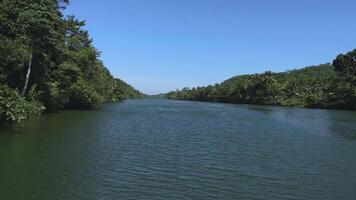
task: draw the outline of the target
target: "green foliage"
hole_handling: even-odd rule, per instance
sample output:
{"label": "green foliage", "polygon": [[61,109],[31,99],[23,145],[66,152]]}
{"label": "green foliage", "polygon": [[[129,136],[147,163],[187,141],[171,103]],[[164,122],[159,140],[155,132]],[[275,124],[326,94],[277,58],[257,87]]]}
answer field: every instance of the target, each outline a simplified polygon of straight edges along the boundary
{"label": "green foliage", "polygon": [[248,82],[246,89],[247,90],[246,101],[255,104],[268,104],[272,105],[277,103],[276,99],[277,97],[281,92],[281,88],[278,84],[274,76],[271,72],[266,72],[266,73],[258,75],[253,75],[249,77]]}
{"label": "green foliage", "polygon": [[268,72],[260,74],[237,76],[223,82],[214,86],[200,87],[191,89],[187,88],[168,93],[166,98],[186,100],[211,101],[215,101],[231,103],[250,104],[257,104],[291,106],[318,108],[329,108],[356,109],[356,57],[356,50],[345,55],[339,55],[334,62],[334,66],[328,64],[317,66],[308,67],[303,69],[290,71],[282,73],[274,73]]}
{"label": "green foliage", "polygon": [[85,109],[98,108],[104,101],[103,97],[98,94],[93,87],[91,87],[88,83],[83,80],[80,80],[70,88],[71,95],[69,104],[71,108]]}
{"label": "green foliage", "polygon": [[14,41],[3,38],[0,33],[0,84],[6,84],[12,87],[15,87],[20,86],[19,83],[21,80],[23,83],[22,77],[18,77],[18,74],[23,72],[24,70],[24,64],[28,57],[28,49],[18,41]]}
{"label": "green foliage", "polygon": [[344,55],[340,55],[334,60],[333,64],[334,64],[337,75],[333,81],[333,85],[330,89],[331,97],[329,102],[333,107],[338,108],[350,108],[356,110],[356,49]]}
{"label": "green foliage", "polygon": [[52,112],[58,111],[60,109],[64,108],[64,106],[68,103],[69,99],[69,96],[67,91],[63,91],[60,87],[60,83],[58,82],[52,81],[54,82],[46,82],[46,84],[43,90],[44,91],[43,94],[40,99],[44,102],[44,104],[47,109],[47,111]]}
{"label": "green foliage", "polygon": [[[9,120],[26,118],[32,114],[30,110],[32,105],[33,113],[38,113],[37,101],[46,106],[46,111],[56,111],[66,108],[88,109],[95,108],[106,102],[138,97],[142,94],[124,82],[115,80],[99,59],[100,53],[93,45],[88,32],[83,29],[85,22],[77,19],[73,16],[63,17],[62,12],[69,0],[1,0],[0,6],[0,84],[7,88],[2,94],[3,103],[8,98],[13,99],[15,103],[11,103],[10,107],[6,106],[2,107],[1,113],[11,113],[8,115],[3,115],[3,119]],[[14,91],[24,91],[23,97]],[[29,78],[25,75],[30,71]],[[25,86],[27,81],[29,89]],[[8,102],[2,105],[10,105]]]}
{"label": "green foliage", "polygon": [[0,121],[20,121],[26,119],[35,115],[39,115],[44,109],[43,105],[37,101],[31,100],[32,101],[28,101],[23,97],[21,97],[21,96],[17,90],[14,90],[6,86],[0,86]]}
{"label": "green foliage", "polygon": [[116,100],[121,101],[127,99],[143,98],[145,96],[142,93],[132,87],[132,86],[117,78],[115,78],[114,81],[114,86],[113,99]]}

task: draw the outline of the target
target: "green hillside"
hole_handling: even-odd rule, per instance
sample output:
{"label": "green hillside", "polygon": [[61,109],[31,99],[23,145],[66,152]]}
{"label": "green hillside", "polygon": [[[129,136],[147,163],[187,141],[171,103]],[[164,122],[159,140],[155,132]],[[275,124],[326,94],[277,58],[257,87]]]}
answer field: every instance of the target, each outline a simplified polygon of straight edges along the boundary
{"label": "green hillside", "polygon": [[190,89],[186,88],[168,93],[167,97],[171,99],[236,103],[241,104],[254,104],[271,105],[292,106],[316,108],[326,108],[347,109],[356,110],[356,52],[355,50],[344,55],[339,55],[332,64],[327,64],[316,66],[306,67],[306,68],[279,73],[266,72],[261,74],[245,75],[236,76],[219,84],[212,85]]}

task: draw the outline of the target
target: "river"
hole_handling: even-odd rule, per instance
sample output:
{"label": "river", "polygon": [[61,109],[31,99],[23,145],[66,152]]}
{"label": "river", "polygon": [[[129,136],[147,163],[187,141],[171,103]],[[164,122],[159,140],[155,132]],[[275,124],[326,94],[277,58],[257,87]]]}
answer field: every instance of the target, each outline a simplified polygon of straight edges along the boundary
{"label": "river", "polygon": [[87,111],[65,111],[53,114],[46,114],[18,124],[5,124],[0,127],[0,199],[10,200],[101,199],[180,199],[208,200],[257,199],[295,199],[306,200],[314,199],[347,200],[356,199],[356,112],[244,105],[165,100],[131,100],[121,103],[105,105],[101,110]]}

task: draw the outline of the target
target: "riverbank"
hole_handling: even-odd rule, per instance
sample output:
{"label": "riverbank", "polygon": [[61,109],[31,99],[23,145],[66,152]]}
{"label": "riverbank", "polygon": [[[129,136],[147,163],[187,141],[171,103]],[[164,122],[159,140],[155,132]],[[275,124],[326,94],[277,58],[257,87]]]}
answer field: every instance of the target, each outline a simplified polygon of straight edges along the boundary
{"label": "riverbank", "polygon": [[225,81],[219,84],[193,88],[184,88],[180,90],[170,92],[165,96],[170,99],[204,101],[244,104],[270,105],[304,107],[309,108],[338,109],[351,110],[356,110],[356,62],[354,58],[356,57],[356,49],[344,55],[342,54],[337,57],[332,64],[327,64],[279,73],[267,72],[261,74],[245,75],[236,76]]}
{"label": "riverbank", "polygon": [[14,122],[24,120],[40,114],[44,111],[49,112],[56,112],[60,110],[69,108],[80,109],[91,109],[99,107],[105,103],[143,96],[143,94],[122,80],[113,76],[100,58],[100,51],[94,47],[93,41],[85,27],[85,22],[71,15],[66,17],[63,12],[70,1],[54,1],[50,0],[22,2],[15,2],[11,0],[0,1],[0,15],[1,21],[0,34],[0,121]]}

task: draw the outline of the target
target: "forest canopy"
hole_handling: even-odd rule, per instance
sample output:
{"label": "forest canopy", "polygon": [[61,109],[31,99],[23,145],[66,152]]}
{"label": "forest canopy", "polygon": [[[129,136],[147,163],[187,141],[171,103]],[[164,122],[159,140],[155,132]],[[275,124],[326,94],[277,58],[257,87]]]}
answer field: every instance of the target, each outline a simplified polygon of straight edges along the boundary
{"label": "forest canopy", "polygon": [[340,55],[334,60],[333,64],[326,64],[318,66],[313,66],[298,70],[293,70],[282,73],[278,73],[266,72],[261,74],[243,75],[234,77],[218,84],[194,88],[190,89],[186,88],[168,93],[166,98],[183,100],[204,101],[221,102],[243,104],[282,105],[280,106],[293,106],[315,108],[327,108],[356,110],[356,50]]}
{"label": "forest canopy", "polygon": [[81,21],[74,16],[63,16],[62,12],[70,2],[66,0],[1,0],[0,5],[0,121],[18,121],[40,113],[45,110],[49,112],[67,108],[84,109],[98,108],[103,103],[133,98],[142,97],[141,93],[119,79],[114,78],[99,59],[100,53],[94,46],[88,32],[84,29],[85,21]]}

